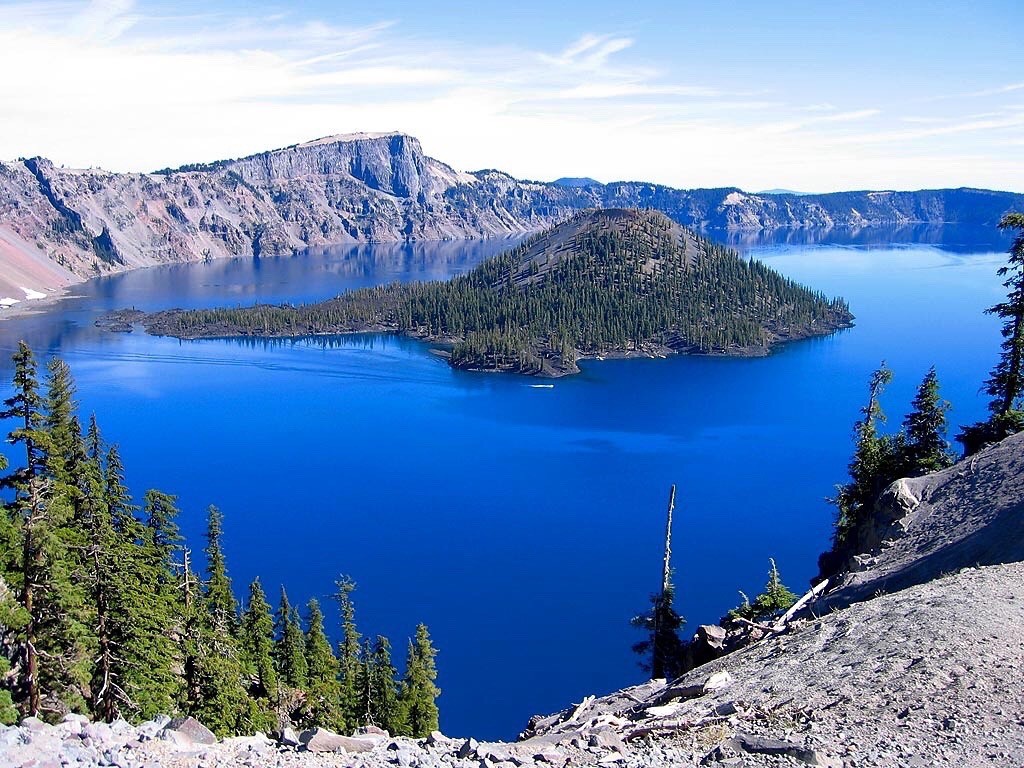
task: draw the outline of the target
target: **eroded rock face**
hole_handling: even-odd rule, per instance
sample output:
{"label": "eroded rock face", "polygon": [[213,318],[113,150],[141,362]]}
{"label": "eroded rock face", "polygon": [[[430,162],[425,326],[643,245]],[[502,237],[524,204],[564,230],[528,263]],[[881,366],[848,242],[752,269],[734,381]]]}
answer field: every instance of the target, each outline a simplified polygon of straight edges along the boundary
{"label": "eroded rock face", "polygon": [[464,174],[424,154],[417,139],[400,133],[329,137],[243,158],[151,174],[64,169],[41,157],[0,164],[0,295],[21,296],[18,288],[52,289],[93,276],[143,266],[237,255],[285,255],[306,247],[354,242],[459,239],[505,235],[543,229],[589,207],[657,208],[686,226],[731,229],[797,228],[960,221],[993,224],[1006,209],[1024,207],[1024,196],[978,190],[837,193],[828,195],[752,195],[736,189],[686,190],[636,182],[571,186],[522,181],[494,169]]}
{"label": "eroded rock face", "polygon": [[176,172],[115,174],[99,170],[69,170],[39,158],[0,164],[0,292],[17,293],[15,284],[28,278],[31,288],[45,287],[140,266],[239,255],[286,255],[306,247],[349,242],[460,239],[525,232],[557,221],[591,201],[576,191],[534,184],[526,195],[522,184],[512,181],[504,192],[424,155],[417,139],[401,134],[341,136]]}

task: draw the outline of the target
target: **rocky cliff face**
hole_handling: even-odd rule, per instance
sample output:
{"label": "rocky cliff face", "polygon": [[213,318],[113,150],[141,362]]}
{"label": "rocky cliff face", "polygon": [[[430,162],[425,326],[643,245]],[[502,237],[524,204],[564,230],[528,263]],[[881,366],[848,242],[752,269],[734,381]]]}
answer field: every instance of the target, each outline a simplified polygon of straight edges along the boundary
{"label": "rocky cliff face", "polygon": [[522,181],[495,170],[462,173],[426,155],[414,137],[393,133],[335,136],[247,157],[149,174],[125,174],[60,168],[41,158],[0,163],[0,295],[19,296],[21,290],[46,292],[91,276],[162,263],[241,255],[283,255],[311,246],[375,241],[460,239],[512,234],[542,229],[588,207],[657,208],[685,225],[698,228],[752,229],[949,221],[994,223],[1006,209],[1024,208],[1024,196],[974,190],[943,190],[931,192],[862,192],[827,195],[750,195],[735,189],[682,190],[642,183],[595,184],[583,179],[573,186]]}
{"label": "rocky cliff face", "polygon": [[926,582],[968,566],[1004,564],[1024,561],[1024,433],[1019,433],[945,470],[921,477],[901,479],[891,484],[878,499],[869,523],[858,531],[856,554],[847,565],[846,572],[822,602],[830,608],[844,607],[883,592],[890,592]]}

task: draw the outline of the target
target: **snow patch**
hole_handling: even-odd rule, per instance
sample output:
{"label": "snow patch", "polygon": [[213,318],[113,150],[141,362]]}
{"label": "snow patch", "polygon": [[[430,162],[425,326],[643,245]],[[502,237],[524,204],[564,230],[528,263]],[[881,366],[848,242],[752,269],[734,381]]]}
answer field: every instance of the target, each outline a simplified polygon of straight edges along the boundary
{"label": "snow patch", "polygon": [[741,192],[731,192],[726,196],[722,202],[722,205],[730,206],[742,204],[747,199]]}
{"label": "snow patch", "polygon": [[25,294],[25,300],[37,300],[46,298],[47,294],[40,292],[34,290],[29,288],[21,287],[21,289]]}

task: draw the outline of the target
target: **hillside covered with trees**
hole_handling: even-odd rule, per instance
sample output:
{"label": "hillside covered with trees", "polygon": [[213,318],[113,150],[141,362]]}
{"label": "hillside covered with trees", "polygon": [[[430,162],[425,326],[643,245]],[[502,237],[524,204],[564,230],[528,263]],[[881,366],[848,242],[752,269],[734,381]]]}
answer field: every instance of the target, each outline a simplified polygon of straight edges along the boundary
{"label": "hillside covered with trees", "polygon": [[307,603],[304,621],[282,586],[275,613],[258,578],[249,585],[243,607],[238,604],[228,571],[223,542],[223,516],[215,506],[208,509],[204,574],[198,572],[178,528],[176,498],[156,489],[145,492],[141,508],[134,505],[117,447],[105,442],[94,415],[84,430],[80,424],[72,374],[63,360],[51,358],[41,379],[33,353],[23,341],[15,355],[14,391],[0,415],[10,426],[8,441],[22,458],[14,468],[0,455],[4,495],[0,516],[0,724],[31,715],[55,722],[71,711],[109,722],[119,718],[138,721],[161,715],[193,715],[219,735],[268,732],[291,726],[322,727],[342,731],[372,724],[399,735],[425,736],[438,726],[435,654],[426,625],[419,624],[408,646],[404,675],[398,678],[387,637],[362,637],[356,626],[352,579],[339,577],[332,596],[339,609],[337,650],[330,642],[324,612],[315,598]]}
{"label": "hillside covered with trees", "polygon": [[142,318],[149,333],[185,338],[247,336],[292,337],[365,331],[394,331],[446,346],[453,367],[553,375],[576,372],[578,358],[605,356],[655,356],[675,353],[763,355],[776,343],[826,334],[849,325],[853,317],[842,299],[831,299],[788,280],[769,268],[699,236],[654,211],[592,210],[581,214],[478,266],[470,273],[445,282],[388,285],[354,291],[322,303],[299,306],[268,306],[161,312]]}

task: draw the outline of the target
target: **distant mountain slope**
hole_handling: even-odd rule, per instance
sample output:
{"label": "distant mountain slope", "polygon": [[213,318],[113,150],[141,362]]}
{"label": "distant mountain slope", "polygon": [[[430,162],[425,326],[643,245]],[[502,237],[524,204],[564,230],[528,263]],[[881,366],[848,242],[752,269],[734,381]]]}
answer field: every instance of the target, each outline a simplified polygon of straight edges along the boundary
{"label": "distant mountain slope", "polygon": [[944,222],[995,223],[1006,210],[1024,209],[1024,195],[968,189],[909,192],[853,192],[824,195],[751,195],[734,188],[683,190],[640,182],[592,183],[590,179],[564,179],[554,183],[524,182],[494,169],[464,174],[424,154],[417,139],[398,133],[333,136],[233,160],[196,164],[149,174],[63,169],[42,158],[0,163],[0,295],[18,295],[21,288],[47,291],[88,277],[148,265],[234,255],[282,255],[307,247],[352,242],[474,238],[537,231],[586,208],[654,208],[693,228],[756,229],[787,227],[868,226],[885,223]]}
{"label": "distant mountain slope", "polygon": [[842,300],[829,300],[783,277],[757,261],[747,261],[654,211],[595,209],[581,213],[451,281],[392,285],[355,291],[315,305],[159,312],[144,319],[149,332],[184,338],[236,336],[300,336],[372,330],[391,330],[451,346],[450,363],[459,368],[555,375],[577,372],[576,358],[602,355],[655,356],[677,353],[764,355],[775,343],[829,333],[850,323],[851,315]]}
{"label": "distant mountain slope", "polygon": [[597,186],[601,186],[600,182],[588,177],[560,177],[551,183],[557,186],[575,188]]}

